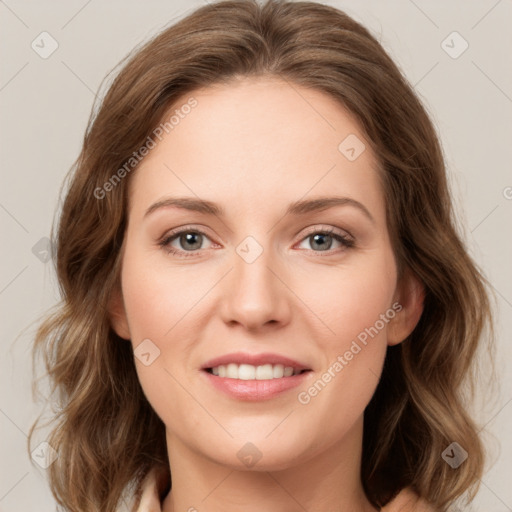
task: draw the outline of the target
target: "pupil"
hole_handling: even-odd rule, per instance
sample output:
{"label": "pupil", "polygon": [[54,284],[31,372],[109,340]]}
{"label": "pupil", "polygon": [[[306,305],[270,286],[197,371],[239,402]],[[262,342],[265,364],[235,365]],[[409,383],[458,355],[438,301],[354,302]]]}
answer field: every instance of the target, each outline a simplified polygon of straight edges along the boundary
{"label": "pupil", "polygon": [[331,245],[332,241],[330,235],[326,234],[317,234],[313,236],[314,242],[314,244],[318,244],[318,238],[323,239],[326,237],[329,238],[331,243],[320,242],[319,248],[324,250],[329,249]]}
{"label": "pupil", "polygon": [[188,233],[184,235],[182,235],[182,242],[183,240],[186,242],[183,246],[187,248],[186,244],[191,244],[194,245],[194,242],[200,246],[198,247],[190,247],[190,245],[189,246],[190,249],[195,249],[200,248],[201,244],[199,241],[199,245],[196,239],[195,241],[195,237],[201,236],[200,234],[196,233]]}

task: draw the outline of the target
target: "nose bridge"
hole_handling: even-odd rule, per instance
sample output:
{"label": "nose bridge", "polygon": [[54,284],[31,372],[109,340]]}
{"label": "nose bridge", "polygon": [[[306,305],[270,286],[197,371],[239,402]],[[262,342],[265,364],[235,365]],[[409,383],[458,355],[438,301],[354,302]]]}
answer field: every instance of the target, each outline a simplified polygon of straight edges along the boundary
{"label": "nose bridge", "polygon": [[274,268],[279,266],[273,250],[268,244],[263,245],[254,236],[248,236],[238,244],[233,255],[233,271],[230,277],[230,282],[224,298],[224,313],[226,321],[244,324],[248,328],[253,329],[271,322],[285,322],[288,311],[286,289],[280,281],[274,274]]}

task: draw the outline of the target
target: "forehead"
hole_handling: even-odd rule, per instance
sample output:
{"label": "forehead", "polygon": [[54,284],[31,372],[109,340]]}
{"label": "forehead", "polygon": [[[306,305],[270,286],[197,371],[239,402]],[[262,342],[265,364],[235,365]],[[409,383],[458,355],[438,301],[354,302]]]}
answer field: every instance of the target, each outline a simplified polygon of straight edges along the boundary
{"label": "forehead", "polygon": [[[261,77],[238,79],[231,82],[196,90],[180,98],[163,118],[164,123],[174,115],[174,124],[144,159],[132,178],[130,206],[138,209],[166,194],[196,196],[224,204],[236,202],[238,209],[261,209],[261,203],[289,202],[311,195],[342,194],[373,205],[374,210],[384,210],[377,171],[378,161],[369,146],[355,117],[334,98],[323,92],[276,78]],[[181,109],[192,97],[195,102],[194,108]]]}

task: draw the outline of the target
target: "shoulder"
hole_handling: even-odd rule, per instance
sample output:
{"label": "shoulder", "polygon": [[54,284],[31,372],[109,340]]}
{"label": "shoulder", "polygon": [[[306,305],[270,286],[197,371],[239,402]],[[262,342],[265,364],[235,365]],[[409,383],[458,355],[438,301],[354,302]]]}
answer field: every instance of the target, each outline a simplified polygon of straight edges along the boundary
{"label": "shoulder", "polygon": [[137,487],[133,488],[130,498],[124,500],[122,508],[116,509],[116,512],[161,512],[162,508],[162,500],[168,490],[169,481],[166,472],[154,467],[147,473]]}
{"label": "shoulder", "polygon": [[381,509],[381,512],[436,512],[435,508],[423,499],[422,499],[413,491],[409,488],[405,488],[389,503]]}

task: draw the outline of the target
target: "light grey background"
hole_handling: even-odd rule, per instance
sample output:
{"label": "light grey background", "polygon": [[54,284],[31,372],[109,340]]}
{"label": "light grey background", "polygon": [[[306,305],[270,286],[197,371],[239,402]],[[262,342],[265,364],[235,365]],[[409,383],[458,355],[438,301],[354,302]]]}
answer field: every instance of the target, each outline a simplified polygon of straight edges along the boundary
{"label": "light grey background", "polygon": [[[38,317],[57,301],[58,293],[51,262],[45,263],[31,250],[42,238],[48,236],[57,206],[62,179],[78,155],[91,106],[103,77],[133,48],[161,30],[165,26],[204,4],[203,0],[129,1],[72,0],[68,1],[0,0],[1,54],[0,68],[1,154],[0,222],[2,237],[0,276],[1,331],[0,388],[0,511],[55,510],[55,504],[45,481],[45,470],[32,467],[26,452],[27,431],[43,405],[32,401],[30,348]],[[497,366],[502,384],[495,399],[476,408],[487,438],[491,440],[493,464],[485,474],[473,510],[485,512],[512,512],[512,442],[510,434],[512,411],[511,361],[512,299],[511,259],[512,179],[512,30],[512,4],[510,0],[452,1],[401,0],[341,1],[323,2],[342,9],[371,29],[408,77],[430,112],[441,137],[455,198],[466,232],[466,240],[471,253],[484,269],[496,291],[498,313],[497,334]],[[40,35],[45,30],[59,43],[56,51],[45,60],[30,47],[34,40],[42,47]],[[451,34],[456,30],[470,46],[457,58],[451,57],[463,47],[464,42]],[[35,439],[45,441],[43,429]]]}

